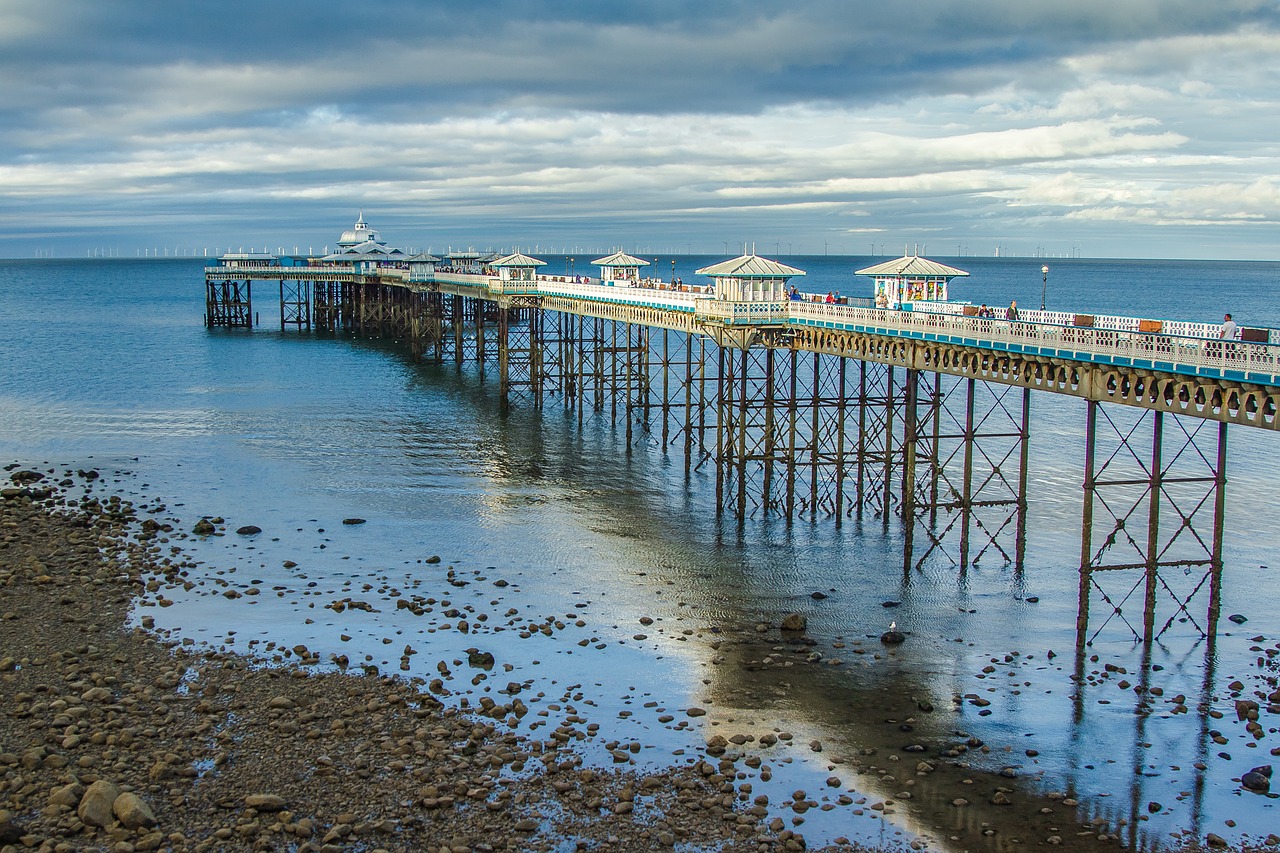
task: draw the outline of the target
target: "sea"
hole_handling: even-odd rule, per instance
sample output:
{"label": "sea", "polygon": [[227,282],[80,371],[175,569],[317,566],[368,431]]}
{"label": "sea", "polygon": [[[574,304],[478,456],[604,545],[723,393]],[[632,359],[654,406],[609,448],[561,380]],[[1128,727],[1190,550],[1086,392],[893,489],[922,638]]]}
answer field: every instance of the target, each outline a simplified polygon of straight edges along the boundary
{"label": "sea", "polygon": [[[893,848],[920,842],[936,850],[1025,849],[1035,825],[987,807],[993,774],[1058,813],[1068,848],[1088,821],[1132,847],[1159,851],[1211,833],[1238,844],[1280,829],[1276,795],[1243,790],[1238,780],[1253,767],[1275,764],[1280,734],[1262,698],[1262,737],[1246,733],[1235,701],[1276,690],[1280,537],[1276,524],[1280,437],[1260,429],[1229,427],[1221,623],[1211,641],[1195,628],[1205,622],[1202,592],[1148,650],[1095,598],[1093,644],[1076,653],[1085,404],[1070,397],[1032,394],[1027,558],[1020,568],[989,556],[962,571],[944,559],[903,576],[900,525],[875,519],[736,519],[716,511],[713,468],[686,469],[682,453],[592,412],[581,422],[552,399],[540,410],[520,398],[504,413],[494,372],[415,362],[394,343],[279,330],[270,287],[255,292],[261,324],[250,331],[205,328],[202,258],[0,260],[0,460],[59,471],[94,468],[104,475],[96,488],[132,499],[145,514],[167,523],[197,585],[138,600],[134,618],[189,646],[239,650],[271,666],[302,644],[323,660],[411,678],[465,708],[516,691],[535,709],[518,729],[539,738],[572,711],[601,725],[599,732],[574,746],[589,761],[610,768],[620,743],[641,771],[698,760],[708,737],[745,733],[770,772],[742,769],[773,810],[814,846],[842,838]],[[1227,311],[1243,326],[1280,327],[1280,262],[961,257],[937,259],[971,273],[952,282],[953,299],[1090,313],[1218,323]],[[976,746],[954,758],[972,785],[912,798],[917,757],[900,749],[904,736]],[[872,283],[853,271],[889,258],[822,255],[778,258],[806,272],[802,290],[869,297]],[[692,284],[713,256],[656,257],[654,269]],[[775,631],[782,616],[795,612],[808,617],[803,655]],[[225,518],[221,536],[189,536],[200,517]],[[1131,621],[1141,613],[1141,587],[1135,600],[1111,599]],[[878,641],[892,621],[908,640],[890,649]],[[544,273],[569,274],[569,257],[549,256]],[[468,665],[471,651],[495,655],[493,671]],[[767,732],[789,736],[767,749],[758,740]],[[1208,537],[1212,524],[1200,514],[1193,535]],[[799,791],[821,807],[793,810]],[[1114,412],[1119,431],[1138,414]],[[243,524],[262,528],[256,537],[235,534]]]}

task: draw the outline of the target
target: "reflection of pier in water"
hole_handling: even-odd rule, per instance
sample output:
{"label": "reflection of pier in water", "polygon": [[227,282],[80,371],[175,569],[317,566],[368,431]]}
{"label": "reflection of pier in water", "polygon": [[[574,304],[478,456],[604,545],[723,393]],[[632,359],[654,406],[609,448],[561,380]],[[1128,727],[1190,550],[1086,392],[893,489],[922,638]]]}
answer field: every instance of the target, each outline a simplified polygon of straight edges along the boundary
{"label": "reflection of pier in water", "polygon": [[[496,377],[501,408],[523,402],[538,410],[555,401],[582,424],[589,411],[602,414],[624,431],[627,446],[650,445],[715,479],[716,504],[726,519],[830,520],[901,526],[903,584],[925,566],[951,566],[962,577],[979,563],[1024,567],[1032,390],[1086,400],[1076,653],[1078,715],[1083,715],[1087,648],[1106,632],[1132,638],[1147,650],[1136,700],[1145,703],[1151,649],[1176,625],[1190,625],[1208,646],[1201,702],[1209,701],[1221,587],[1227,423],[1277,430],[1280,347],[1260,340],[1227,344],[1158,332],[1094,327],[1026,311],[1021,323],[854,307],[706,298],[689,293],[606,286],[538,274],[515,263],[495,275],[452,272],[358,269],[345,266],[208,268],[206,279],[209,325],[252,326],[252,281],[279,282],[281,326],[402,341],[416,359],[477,365],[481,377]],[[1137,822],[1146,713],[1135,713],[1135,776],[1128,816],[1131,845],[1142,846]],[[821,709],[823,692],[815,688],[810,710]],[[1191,813],[1198,816],[1202,790],[1195,791]]]}

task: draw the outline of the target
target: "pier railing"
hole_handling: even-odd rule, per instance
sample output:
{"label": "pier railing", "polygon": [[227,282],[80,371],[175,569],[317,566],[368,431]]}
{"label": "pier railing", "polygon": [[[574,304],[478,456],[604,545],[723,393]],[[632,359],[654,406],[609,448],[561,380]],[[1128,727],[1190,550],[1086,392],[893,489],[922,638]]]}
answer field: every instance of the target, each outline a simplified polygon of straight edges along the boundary
{"label": "pier railing", "polygon": [[[1119,331],[1148,333],[1157,332],[1173,336],[1215,339],[1220,328],[1217,324],[1186,321],[1151,320],[1115,315],[1084,315],[1071,312],[1030,309],[1018,309],[1018,320],[1022,322],[1039,323],[1062,326],[1079,326],[1086,323],[1096,328]],[[957,316],[965,313],[966,305],[961,303],[933,302],[912,303],[912,311],[918,313],[931,313]],[[1005,319],[1005,309],[996,306],[994,319]]]}
{"label": "pier railing", "polygon": [[1280,384],[1280,346],[1260,342],[1228,341],[1192,336],[1038,322],[982,318],[940,313],[858,308],[797,302],[788,303],[790,321],[801,325],[911,337],[1012,352],[1029,353],[1094,362],[1141,366],[1172,372],[1222,376],[1273,385]]}

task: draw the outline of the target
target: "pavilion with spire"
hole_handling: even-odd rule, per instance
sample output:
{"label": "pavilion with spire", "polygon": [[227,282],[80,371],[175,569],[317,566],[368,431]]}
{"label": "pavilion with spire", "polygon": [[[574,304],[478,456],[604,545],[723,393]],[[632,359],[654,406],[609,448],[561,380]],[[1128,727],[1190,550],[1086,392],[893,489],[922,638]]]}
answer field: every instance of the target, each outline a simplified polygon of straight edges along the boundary
{"label": "pavilion with spire", "polygon": [[321,263],[350,263],[362,269],[372,270],[382,266],[403,266],[408,260],[409,256],[404,250],[388,246],[386,241],[381,240],[378,232],[367,225],[361,212],[354,227],[344,232],[339,240],[335,251],[320,258]]}

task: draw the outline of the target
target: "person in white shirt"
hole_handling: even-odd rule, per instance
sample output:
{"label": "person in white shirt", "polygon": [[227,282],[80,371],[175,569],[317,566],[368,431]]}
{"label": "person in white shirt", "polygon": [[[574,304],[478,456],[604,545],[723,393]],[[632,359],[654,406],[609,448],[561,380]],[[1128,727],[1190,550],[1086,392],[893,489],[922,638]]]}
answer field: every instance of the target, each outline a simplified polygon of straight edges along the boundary
{"label": "person in white shirt", "polygon": [[1225,340],[1234,340],[1238,334],[1238,328],[1230,313],[1225,314],[1219,337]]}

